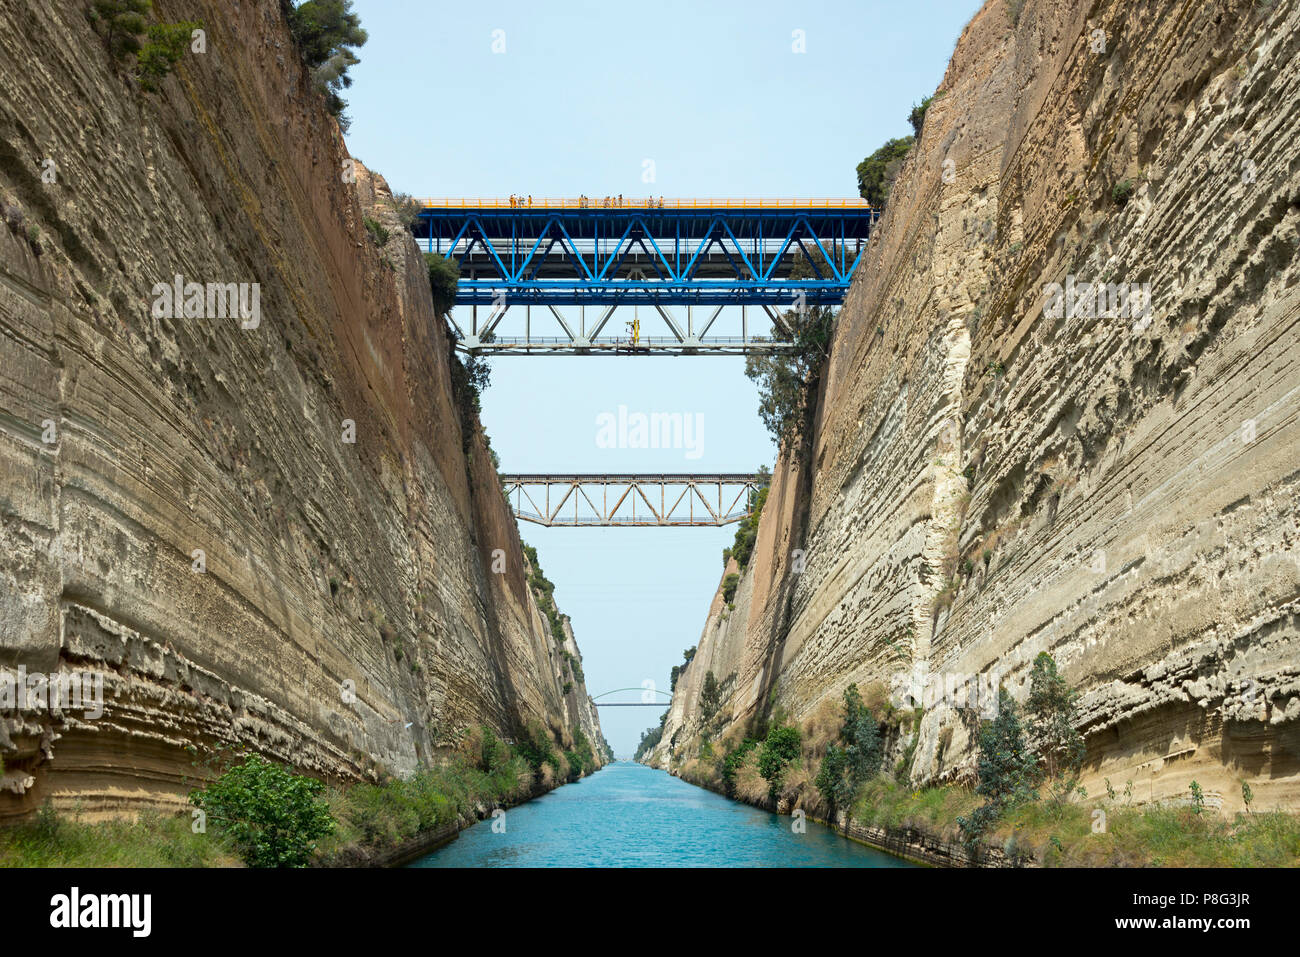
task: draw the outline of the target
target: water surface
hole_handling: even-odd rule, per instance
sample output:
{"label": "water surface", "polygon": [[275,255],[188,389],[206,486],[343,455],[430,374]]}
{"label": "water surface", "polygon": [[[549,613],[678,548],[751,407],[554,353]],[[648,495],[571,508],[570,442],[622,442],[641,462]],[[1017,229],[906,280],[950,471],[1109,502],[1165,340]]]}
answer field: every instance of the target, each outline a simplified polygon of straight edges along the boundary
{"label": "water surface", "polygon": [[780,816],[733,801],[646,766],[625,761],[614,763],[588,777],[505,812],[505,833],[493,833],[491,819],[481,821],[462,832],[457,840],[410,865],[419,867],[909,867],[905,861],[857,844],[814,822],[804,821],[805,833],[792,831],[793,818]]}

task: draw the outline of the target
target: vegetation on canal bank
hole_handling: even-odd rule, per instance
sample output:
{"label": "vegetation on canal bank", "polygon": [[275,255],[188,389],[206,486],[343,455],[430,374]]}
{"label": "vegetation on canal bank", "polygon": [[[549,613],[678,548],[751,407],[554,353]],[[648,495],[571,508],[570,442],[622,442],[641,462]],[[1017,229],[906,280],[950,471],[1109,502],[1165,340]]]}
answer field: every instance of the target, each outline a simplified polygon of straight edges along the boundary
{"label": "vegetation on canal bank", "polygon": [[512,805],[594,772],[599,767],[590,742],[578,731],[569,749],[559,748],[548,731],[535,723],[513,747],[484,726],[463,731],[451,758],[439,766],[422,768],[410,777],[332,787],[253,755],[238,755],[208,787],[191,792],[192,814],[170,815],[149,811],[132,820],[85,822],[78,812],[57,813],[47,803],[32,821],[0,830],[0,867],[86,866],[135,867],[306,866],[353,866],[374,863],[423,836],[451,830],[488,814],[493,808]]}
{"label": "vegetation on canal bank", "polygon": [[[1029,697],[1022,707],[1002,692],[997,715],[980,726],[978,777],[974,788],[954,784],[914,788],[907,781],[922,711],[894,707],[878,683],[861,692],[852,684],[839,704],[829,701],[797,725],[776,706],[746,727],[736,726],[717,738],[713,736],[728,714],[724,703],[719,719],[703,721],[692,739],[670,742],[668,769],[688,781],[745,802],[784,813],[800,808],[811,817],[903,834],[910,830],[939,843],[962,847],[977,861],[994,849],[1023,864],[1053,866],[1300,866],[1300,817],[1278,810],[1254,810],[1249,783],[1241,784],[1247,810],[1229,819],[1206,805],[1198,782],[1189,781],[1186,802],[1135,806],[1130,781],[1119,789],[1106,782],[1106,794],[1090,795],[1078,784],[1085,751],[1074,720],[1076,692],[1065,683],[1048,653],[1035,660]],[[648,751],[663,736],[661,727],[648,732],[638,753]],[[902,755],[891,768],[884,755]]]}

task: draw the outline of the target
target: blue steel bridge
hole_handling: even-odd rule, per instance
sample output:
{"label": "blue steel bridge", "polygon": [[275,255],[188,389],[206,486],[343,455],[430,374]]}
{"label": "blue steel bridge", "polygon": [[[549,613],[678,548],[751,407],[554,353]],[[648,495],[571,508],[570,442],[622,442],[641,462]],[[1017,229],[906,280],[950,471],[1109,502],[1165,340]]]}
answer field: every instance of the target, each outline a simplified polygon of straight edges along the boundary
{"label": "blue steel bridge", "polygon": [[[677,355],[774,353],[788,347],[789,332],[781,318],[786,311],[841,303],[880,212],[861,199],[553,199],[525,197],[517,202],[510,199],[427,199],[412,230],[423,249],[452,258],[461,270],[456,305],[469,308],[453,320],[463,350],[472,354],[604,354]],[[740,336],[711,334],[724,307],[741,307]],[[633,323],[610,323],[619,307],[632,307]],[[800,259],[806,260],[812,275],[794,279],[791,271]],[[643,315],[659,328],[660,335],[641,335]]]}

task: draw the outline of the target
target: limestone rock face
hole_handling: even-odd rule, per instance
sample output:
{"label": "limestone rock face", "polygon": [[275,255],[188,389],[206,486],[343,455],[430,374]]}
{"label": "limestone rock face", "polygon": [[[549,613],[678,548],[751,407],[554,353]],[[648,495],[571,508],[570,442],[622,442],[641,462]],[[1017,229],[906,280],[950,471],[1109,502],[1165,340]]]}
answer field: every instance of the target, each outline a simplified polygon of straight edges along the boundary
{"label": "limestone rock face", "polygon": [[[1003,0],[990,0],[965,29],[837,323],[808,470],[778,467],[752,561],[724,623],[716,602],[651,761],[664,766],[699,733],[698,696],[704,673],[737,674],[714,737],[776,704],[798,719],[855,683],[884,689],[898,707],[924,706],[910,773],[916,783],[971,776],[981,699],[1001,682],[1022,702],[1034,656],[1047,650],[1081,693],[1080,716],[1089,751],[1084,784],[1093,795],[1131,780],[1138,801],[1184,796],[1193,777],[1229,810],[1241,806],[1240,781],[1251,782],[1257,807],[1300,803],[1300,221],[1300,56],[1300,4],[1027,1],[1013,26]],[[1125,302],[1084,303],[1083,283],[1108,284]]]}
{"label": "limestone rock face", "polygon": [[[435,317],[424,262],[399,220],[386,184],[348,157],[336,125],[303,72],[276,0],[154,4],[162,20],[202,19],[208,50],[190,54],[152,96],[112,60],[79,5],[7,0],[0,8],[0,58],[8,65],[0,81],[0,449],[0,671],[100,676],[104,714],[50,706],[0,708],[0,817],[26,813],[47,797],[95,815],[179,802],[203,769],[192,762],[213,747],[252,748],[325,778],[343,780],[410,770],[450,747],[458,730],[481,721],[509,738],[529,721],[601,742],[597,720],[580,682],[564,695],[555,643],[527,585],[518,535],[475,418],[463,419],[453,396],[444,323]],[[159,298],[174,283],[246,284],[244,314],[211,293],[172,313]]]}

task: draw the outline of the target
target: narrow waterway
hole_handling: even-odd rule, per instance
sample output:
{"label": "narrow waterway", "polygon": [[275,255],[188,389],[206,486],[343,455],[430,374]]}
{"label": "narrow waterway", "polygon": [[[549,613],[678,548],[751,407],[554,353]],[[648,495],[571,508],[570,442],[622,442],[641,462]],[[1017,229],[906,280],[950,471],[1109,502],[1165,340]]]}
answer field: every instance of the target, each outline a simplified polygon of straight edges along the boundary
{"label": "narrow waterway", "polygon": [[416,867],[657,867],[661,866],[776,867],[909,867],[907,862],[859,845],[814,822],[805,822],[803,834],[793,831],[794,820],[735,802],[652,768],[626,761],[613,763],[596,774],[505,812],[505,833],[493,832],[491,819],[475,823],[450,844],[410,865]]}

